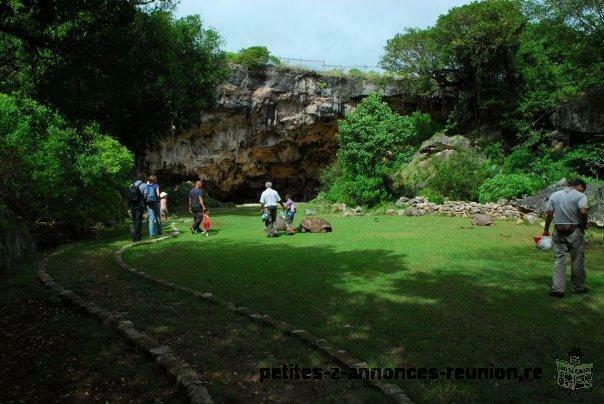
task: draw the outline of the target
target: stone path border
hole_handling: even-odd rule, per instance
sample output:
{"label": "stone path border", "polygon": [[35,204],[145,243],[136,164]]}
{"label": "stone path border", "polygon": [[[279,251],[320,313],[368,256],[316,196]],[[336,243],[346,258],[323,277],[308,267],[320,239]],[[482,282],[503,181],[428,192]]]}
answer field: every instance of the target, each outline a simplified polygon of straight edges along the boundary
{"label": "stone path border", "polygon": [[102,320],[104,325],[118,331],[131,343],[153,358],[186,392],[191,402],[195,404],[212,404],[213,402],[198,373],[187,363],[176,357],[169,346],[160,344],[159,342],[134,328],[132,322],[125,319],[119,315],[115,315],[106,310],[99,307],[93,303],[86,302],[83,298],[72,291],[64,288],[53,280],[46,270],[49,258],[61,252],[56,252],[43,258],[39,264],[38,277],[43,284],[64,300],[77,308]]}
{"label": "stone path border", "polygon": [[[286,322],[277,320],[270,316],[256,312],[246,307],[238,307],[232,302],[219,298],[208,292],[201,292],[186,286],[180,286],[160,278],[153,277],[141,270],[134,268],[125,262],[123,258],[124,251],[136,245],[153,243],[179,236],[179,230],[172,224],[172,234],[135,243],[130,243],[118,249],[115,253],[116,262],[121,268],[161,286],[191,294],[197,298],[223,306],[252,320],[277,329],[300,340],[323,353],[346,367],[359,368],[367,368],[366,362],[359,360],[344,350],[337,348],[324,339],[319,338],[302,329],[298,329]],[[379,380],[366,380],[372,387],[376,388],[399,403],[412,403],[408,396],[399,386]]]}

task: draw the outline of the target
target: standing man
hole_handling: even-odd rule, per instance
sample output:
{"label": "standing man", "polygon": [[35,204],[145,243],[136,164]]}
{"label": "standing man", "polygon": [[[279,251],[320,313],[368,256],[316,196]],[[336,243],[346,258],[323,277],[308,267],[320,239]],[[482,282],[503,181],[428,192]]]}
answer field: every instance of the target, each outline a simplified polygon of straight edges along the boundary
{"label": "standing man", "polygon": [[543,235],[548,237],[550,224],[553,218],[555,230],[552,239],[554,246],[554,271],[550,296],[560,298],[564,297],[565,289],[565,275],[567,259],[566,253],[570,251],[571,261],[571,276],[572,292],[577,293],[587,293],[588,289],[585,285],[586,275],[584,267],[585,233],[587,226],[587,198],[585,194],[586,184],[582,179],[575,179],[570,181],[568,187],[552,194],[547,203],[547,213]]}
{"label": "standing man", "polygon": [[274,237],[278,235],[278,231],[276,230],[274,225],[276,220],[277,214],[277,206],[280,204],[285,210],[285,208],[277,191],[273,190],[271,182],[265,182],[266,189],[261,195],[260,199],[261,209],[261,213],[268,213],[268,218],[265,224],[266,224],[267,237]]}
{"label": "standing man", "polygon": [[189,195],[188,204],[189,208],[189,212],[194,215],[194,223],[190,227],[191,232],[195,234],[200,232],[200,225],[202,221],[203,217],[203,213],[206,209],[206,207],[203,198],[203,182],[200,180],[195,182],[195,186],[190,190]]}
{"label": "standing man", "polygon": [[142,235],[142,231],[143,215],[146,208],[144,200],[144,196],[146,192],[147,184],[141,180],[137,180],[129,186],[127,199],[131,211],[131,215],[133,224],[132,239],[133,242],[141,241]]}
{"label": "standing man", "polygon": [[145,196],[145,202],[147,206],[149,227],[149,233],[152,238],[158,235],[162,235],[162,223],[160,217],[160,210],[159,206],[160,192],[159,186],[157,182],[157,176],[153,175],[149,175],[146,190],[144,194]]}

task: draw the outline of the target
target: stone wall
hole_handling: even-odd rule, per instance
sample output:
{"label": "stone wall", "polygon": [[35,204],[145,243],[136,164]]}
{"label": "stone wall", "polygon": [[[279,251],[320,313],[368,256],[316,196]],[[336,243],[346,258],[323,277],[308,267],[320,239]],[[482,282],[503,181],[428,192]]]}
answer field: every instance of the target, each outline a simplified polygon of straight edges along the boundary
{"label": "stone wall", "polygon": [[402,207],[407,204],[408,208],[401,211],[406,215],[416,216],[435,213],[448,216],[467,217],[471,217],[477,214],[485,214],[490,216],[494,219],[505,220],[521,220],[533,224],[539,222],[539,216],[531,213],[524,213],[515,205],[502,200],[496,203],[490,203],[482,204],[475,202],[453,201],[446,201],[442,204],[437,204],[430,202],[425,197],[417,197],[409,199],[403,197],[397,201],[397,205]]}

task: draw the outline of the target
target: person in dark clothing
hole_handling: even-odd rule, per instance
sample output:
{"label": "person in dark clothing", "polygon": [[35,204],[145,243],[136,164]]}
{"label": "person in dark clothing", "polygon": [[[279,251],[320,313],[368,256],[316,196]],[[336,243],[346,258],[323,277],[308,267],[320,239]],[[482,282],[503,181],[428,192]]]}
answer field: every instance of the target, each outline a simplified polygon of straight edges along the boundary
{"label": "person in dark clothing", "polygon": [[206,211],[206,208],[203,197],[203,182],[198,180],[195,184],[195,187],[190,190],[188,204],[189,202],[189,212],[194,215],[194,222],[190,229],[193,234],[201,232],[200,227],[203,219],[203,212]]}
{"label": "person in dark clothing", "polygon": [[146,206],[144,200],[147,184],[140,180],[138,180],[131,184],[128,190],[128,200],[133,224],[132,237],[133,242],[141,241],[142,235],[142,231],[143,215],[146,209]]}

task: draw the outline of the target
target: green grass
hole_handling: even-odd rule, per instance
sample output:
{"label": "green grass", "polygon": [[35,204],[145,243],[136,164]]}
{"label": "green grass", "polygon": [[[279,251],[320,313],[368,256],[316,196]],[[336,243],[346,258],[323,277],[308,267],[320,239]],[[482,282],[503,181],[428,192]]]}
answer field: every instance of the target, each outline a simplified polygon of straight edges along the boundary
{"label": "green grass", "polygon": [[355,403],[385,401],[384,395],[362,383],[344,380],[304,381],[283,381],[259,382],[259,367],[280,367],[283,363],[305,365],[313,367],[328,368],[336,365],[311,347],[272,328],[262,326],[223,307],[197,299],[190,295],[158,286],[120,268],[115,263],[114,251],[126,242],[125,233],[123,228],[120,236],[105,234],[101,238],[71,245],[59,255],[52,258],[48,265],[48,272],[61,284],[100,306],[114,313],[119,313],[133,322],[134,327],[157,339],[160,343],[169,345],[179,357],[197,369],[215,402],[265,402],[269,401],[316,402],[330,402],[341,401]]}
{"label": "green grass", "polygon": [[413,399],[420,401],[565,400],[569,397],[555,385],[555,359],[566,359],[571,348],[578,345],[585,354],[584,361],[594,361],[594,390],[582,395],[583,399],[598,401],[604,397],[604,378],[597,366],[604,366],[604,247],[600,244],[591,244],[585,257],[590,295],[570,295],[560,300],[548,297],[552,268],[552,254],[539,251],[533,246],[532,237],[539,234],[539,227],[500,221],[493,227],[472,227],[469,219],[433,216],[413,217],[368,216],[345,218],[333,215],[324,215],[332,224],[335,232],[328,234],[299,234],[272,239],[265,238],[256,209],[212,211],[216,232],[208,238],[184,232],[189,223],[180,224],[183,234],[178,238],[153,245],[142,245],[127,251],[126,261],[157,276],[204,291],[211,292],[305,329],[353,353],[374,366],[457,367],[510,366],[543,368],[543,380],[529,382],[504,381],[462,381],[458,380],[398,381]]}

